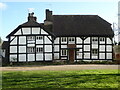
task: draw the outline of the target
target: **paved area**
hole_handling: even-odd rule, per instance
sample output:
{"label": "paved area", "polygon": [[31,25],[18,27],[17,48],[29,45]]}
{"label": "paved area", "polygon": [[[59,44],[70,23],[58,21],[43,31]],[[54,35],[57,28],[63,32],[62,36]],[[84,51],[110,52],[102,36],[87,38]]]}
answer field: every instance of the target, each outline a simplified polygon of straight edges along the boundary
{"label": "paved area", "polygon": [[73,70],[85,70],[96,69],[94,70],[98,69],[96,70],[101,69],[120,69],[120,66],[116,65],[95,65],[91,64],[93,65],[57,65],[43,66],[31,66],[33,65],[29,66],[25,66],[21,67],[22,66],[18,67],[19,66],[15,67],[0,67],[0,71],[22,71],[37,70],[43,70],[58,71]]}

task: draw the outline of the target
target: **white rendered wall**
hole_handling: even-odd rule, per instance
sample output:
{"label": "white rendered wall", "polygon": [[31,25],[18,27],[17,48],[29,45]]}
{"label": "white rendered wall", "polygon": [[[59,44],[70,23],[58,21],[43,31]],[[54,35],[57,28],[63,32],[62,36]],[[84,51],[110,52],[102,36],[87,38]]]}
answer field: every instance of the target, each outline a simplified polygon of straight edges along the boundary
{"label": "white rendered wall", "polygon": [[112,40],[111,42],[110,38],[107,38],[106,43],[108,44],[112,44]]}
{"label": "white rendered wall", "polygon": [[61,45],[61,48],[67,48],[67,45]]}
{"label": "white rendered wall", "polygon": [[105,52],[105,45],[100,45],[99,48],[100,53],[101,52]]}
{"label": "white rendered wall", "polygon": [[23,35],[26,35],[31,34],[31,28],[22,28]]}
{"label": "white rendered wall", "polygon": [[54,48],[55,53],[57,51],[59,51],[59,45],[55,45]]}
{"label": "white rendered wall", "polygon": [[84,53],[84,59],[90,59],[90,53]]}
{"label": "white rendered wall", "polygon": [[99,58],[101,59],[105,59],[105,53],[99,53]]}
{"label": "white rendered wall", "polygon": [[52,54],[45,54],[45,61],[51,61],[52,59]]}
{"label": "white rendered wall", "polygon": [[26,55],[24,54],[19,54],[19,62],[26,62]]}
{"label": "white rendered wall", "polygon": [[17,53],[17,46],[10,46],[10,53]]}
{"label": "white rendered wall", "polygon": [[39,53],[37,54],[36,55],[36,61],[43,61],[43,53]]}
{"label": "white rendered wall", "polygon": [[[17,44],[17,37],[11,37],[12,43],[11,41],[10,45],[14,45]],[[13,40],[12,41],[12,39],[13,39]]]}
{"label": "white rendered wall", "polygon": [[54,40],[54,44],[59,44],[59,38],[57,38]]}
{"label": "white rendered wall", "polygon": [[78,59],[82,59],[82,53],[78,53],[77,58]]}
{"label": "white rendered wall", "polygon": [[85,43],[90,43],[90,37],[89,37],[85,39],[84,42]]}
{"label": "white rendered wall", "polygon": [[28,61],[35,61],[35,54],[28,54]]}
{"label": "white rendered wall", "polygon": [[59,59],[59,53],[54,53],[54,59]]}
{"label": "white rendered wall", "polygon": [[84,45],[84,51],[90,51],[90,45]]}
{"label": "white rendered wall", "polygon": [[26,44],[26,37],[24,36],[20,36],[19,39],[19,44]]}
{"label": "white rendered wall", "polygon": [[32,28],[32,34],[40,34],[40,28],[37,27],[35,28],[36,27]]}
{"label": "white rendered wall", "polygon": [[26,55],[24,54],[19,54],[19,61],[26,61]]}
{"label": "white rendered wall", "polygon": [[81,42],[82,44],[82,39],[79,37],[76,38],[76,43],[80,44]]}
{"label": "white rendered wall", "polygon": [[20,28],[14,35],[22,35],[21,30]]}
{"label": "white rendered wall", "polygon": [[15,62],[17,62],[17,55],[16,54],[14,55],[10,55],[10,61]]}
{"label": "white rendered wall", "polygon": [[110,51],[108,52],[112,52],[112,46],[111,45],[107,45],[106,48],[107,52]]}
{"label": "white rendered wall", "polygon": [[26,53],[26,46],[19,46],[19,53]]}
{"label": "white rendered wall", "polygon": [[52,45],[45,45],[45,52],[52,52]]}
{"label": "white rendered wall", "polygon": [[82,45],[76,45],[77,48],[82,48]]}
{"label": "white rendered wall", "polygon": [[41,30],[41,34],[45,34],[48,35],[48,33],[42,29]]}
{"label": "white rendered wall", "polygon": [[50,42],[51,38],[49,39],[46,35],[45,38],[45,44],[52,44],[51,40]]}
{"label": "white rendered wall", "polygon": [[[10,53],[16,53],[16,54],[12,55],[13,54],[10,54],[10,60],[14,60],[12,59],[17,58],[17,54],[17,52],[19,53],[18,56],[19,58],[17,59],[21,62],[27,61],[26,60],[26,56],[28,60],[28,62],[31,61],[35,61],[35,56],[36,56],[36,62],[37,61],[43,61],[43,52],[37,52],[36,53],[36,55],[35,54],[35,53],[31,54],[27,54],[27,57],[26,55],[27,51],[25,50],[27,49],[26,46],[27,43],[27,47],[35,47],[35,44],[44,44],[43,43],[43,39],[45,41],[44,43],[47,44],[51,44],[51,45],[45,45],[45,49],[42,50],[44,50],[44,52],[51,52],[49,53],[45,53],[45,57],[45,61],[52,60],[52,43],[51,40],[52,40],[51,36],[43,36],[42,35],[42,34],[46,35],[44,34],[48,35],[48,33],[42,29],[40,31],[40,28],[21,28],[23,29],[19,29],[14,35],[18,35],[15,37],[16,36],[11,36],[10,40],[12,40],[10,44],[11,45],[16,45],[16,46],[10,46]],[[36,37],[36,43],[35,42],[35,40],[28,40],[26,43],[26,38],[27,40],[26,36],[18,36],[21,35],[28,35],[32,36],[33,34],[33,37]],[[39,35],[42,36],[42,39],[40,39],[38,38],[37,40],[37,36],[34,34],[38,34],[38,36],[39,38]],[[43,46],[44,45],[36,45],[36,48],[42,47],[43,48]],[[20,46],[18,46],[18,51],[17,48],[17,42],[18,42],[19,45],[22,45]],[[19,40],[19,43],[18,41],[16,40]]]}
{"label": "white rendered wall", "polygon": [[112,59],[112,53],[107,53],[107,59]]}

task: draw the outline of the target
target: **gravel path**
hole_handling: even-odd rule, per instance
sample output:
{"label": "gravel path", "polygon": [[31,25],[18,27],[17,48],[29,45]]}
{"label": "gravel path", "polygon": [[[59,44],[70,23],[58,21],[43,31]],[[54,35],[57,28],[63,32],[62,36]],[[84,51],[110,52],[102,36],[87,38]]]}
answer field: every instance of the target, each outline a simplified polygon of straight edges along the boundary
{"label": "gravel path", "polygon": [[32,66],[28,66],[18,67],[19,66],[15,67],[0,67],[0,71],[23,71],[38,70],[43,70],[58,71],[73,70],[85,70],[96,69],[94,70],[98,69],[96,70],[101,69],[120,69],[120,66],[116,65],[95,65],[91,64],[93,65],[57,65],[43,66],[34,66],[30,65]]}

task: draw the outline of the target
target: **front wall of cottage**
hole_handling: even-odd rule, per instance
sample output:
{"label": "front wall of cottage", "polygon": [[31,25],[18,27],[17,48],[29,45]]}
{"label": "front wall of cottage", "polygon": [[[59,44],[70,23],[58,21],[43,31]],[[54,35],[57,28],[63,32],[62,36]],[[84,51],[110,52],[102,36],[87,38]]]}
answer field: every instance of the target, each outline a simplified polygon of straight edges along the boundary
{"label": "front wall of cottage", "polygon": [[[71,37],[59,37],[57,38],[56,38],[54,42],[55,42],[55,46],[54,49],[55,53],[54,55],[54,59],[64,59],[68,60],[69,58],[69,49],[67,49],[69,44],[75,44],[76,46],[75,50],[74,48],[75,52],[75,60],[112,60],[112,40],[108,37],[72,37],[75,39],[71,42],[73,43],[69,43],[69,38]],[[63,53],[64,55],[61,54]]]}
{"label": "front wall of cottage", "polygon": [[21,62],[36,61],[51,61],[52,59],[52,38],[47,32],[42,29],[38,27],[33,27],[35,28],[22,28],[17,31],[14,35],[10,36],[10,46],[9,51],[10,49],[9,57],[10,61],[15,62]]}

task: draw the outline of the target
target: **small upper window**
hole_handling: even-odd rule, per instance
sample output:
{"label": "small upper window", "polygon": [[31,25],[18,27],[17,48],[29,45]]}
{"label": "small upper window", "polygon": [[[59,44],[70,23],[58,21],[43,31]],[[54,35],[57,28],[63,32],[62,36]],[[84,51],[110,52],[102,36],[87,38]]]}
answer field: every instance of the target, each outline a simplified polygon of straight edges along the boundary
{"label": "small upper window", "polygon": [[100,37],[100,41],[105,41],[105,38],[104,37]]}
{"label": "small upper window", "polygon": [[31,40],[29,41],[34,40],[35,40],[35,37],[33,36],[29,36],[28,35],[27,40]]}
{"label": "small upper window", "polygon": [[67,50],[62,50],[62,56],[67,56]]}
{"label": "small upper window", "polygon": [[69,41],[75,41],[75,38],[73,37],[69,37]]}
{"label": "small upper window", "polygon": [[36,39],[38,40],[42,40],[44,38],[41,36],[37,36]]}
{"label": "small upper window", "polygon": [[67,40],[67,38],[66,37],[62,37],[61,40],[62,42],[66,42]]}
{"label": "small upper window", "polygon": [[98,37],[92,37],[92,42],[93,44],[97,44],[98,42]]}
{"label": "small upper window", "polygon": [[96,37],[92,37],[92,41],[98,41],[98,38]]}

